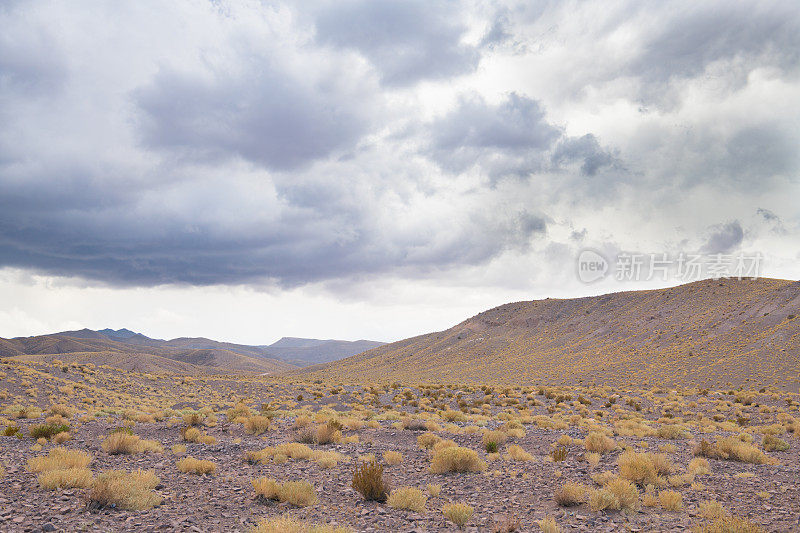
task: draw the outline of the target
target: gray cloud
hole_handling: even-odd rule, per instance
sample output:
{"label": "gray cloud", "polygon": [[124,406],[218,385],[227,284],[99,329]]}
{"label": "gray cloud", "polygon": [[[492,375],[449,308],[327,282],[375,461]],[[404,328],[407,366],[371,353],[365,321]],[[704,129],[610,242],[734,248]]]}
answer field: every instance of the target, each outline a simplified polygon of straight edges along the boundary
{"label": "gray cloud", "polygon": [[217,70],[207,73],[184,73],[173,71],[162,71],[146,86],[136,92],[136,100],[143,111],[142,124],[144,140],[149,148],[177,150],[181,155],[190,159],[215,159],[221,157],[239,156],[270,169],[293,169],[328,155],[336,150],[349,149],[368,129],[371,115],[376,111],[373,93],[329,77],[322,86],[315,84],[314,75],[302,79],[264,58],[250,57],[245,65],[245,72],[239,75]]}
{"label": "gray cloud", "polygon": [[743,242],[744,232],[741,225],[737,219],[722,225],[716,226],[701,249],[702,252],[708,254],[727,253],[737,248]]}
{"label": "gray cloud", "polygon": [[467,27],[459,21],[461,5],[455,2],[433,3],[422,0],[387,0],[379,2],[368,0],[349,0],[330,3],[316,13],[317,38],[320,43],[356,50],[368,58],[381,74],[382,81],[389,85],[407,85],[423,79],[441,79],[472,72],[476,67],[480,58],[477,48],[461,43]]}
{"label": "gray cloud", "polygon": [[[714,61],[743,59],[745,73],[760,65],[777,69],[783,95],[797,89],[789,75],[797,49],[791,30],[798,21],[782,8],[755,10],[751,26],[739,6],[700,7],[663,18],[660,11],[630,10],[630,18],[589,24],[593,38],[611,38],[624,22],[654,26],[637,37],[622,60],[593,54],[591,66],[572,59],[570,29],[556,23],[533,31],[518,20],[519,7],[391,1],[308,4],[181,3],[166,4],[140,2],[130,11],[118,6],[95,12],[56,4],[4,3],[0,10],[0,99],[0,267],[10,266],[120,285],[259,283],[287,286],[396,276],[415,279],[439,272],[496,264],[509,252],[515,256],[565,249],[557,239],[589,245],[619,239],[608,212],[668,219],[679,198],[687,210],[705,207],[708,196],[693,195],[701,188],[749,195],[737,205],[763,206],[759,214],[769,223],[772,208],[790,222],[794,214],[779,205],[797,178],[797,105],[789,102],[779,116],[766,106],[754,105],[729,125],[715,122],[724,107],[688,117],[666,107],[658,114],[625,115],[643,86],[660,102],[659,88],[704,75]],[[644,244],[705,235],[707,253],[734,250],[745,238],[739,219],[710,229],[690,212],[676,237],[660,227],[640,230]],[[563,64],[566,73],[553,91],[529,81]],[[732,220],[740,215],[724,202],[711,208],[710,220]],[[536,17],[546,17],[555,4],[536,5]],[[745,77],[728,89],[735,92],[750,83]],[[540,71],[514,71],[528,62]],[[735,31],[712,27],[720,19]],[[762,84],[755,94],[774,94]],[[744,94],[743,107],[754,101]]]}
{"label": "gray cloud", "polygon": [[490,104],[478,97],[462,98],[457,107],[428,126],[431,137],[429,150],[433,159],[451,172],[461,172],[477,164],[482,165],[495,180],[507,174],[523,177],[543,168],[543,156],[562,134],[560,130],[546,121],[544,111],[538,102],[527,97],[512,93],[497,105]]}
{"label": "gray cloud", "polygon": [[552,161],[557,164],[576,162],[581,163],[580,169],[582,174],[586,176],[595,176],[599,170],[605,167],[614,167],[618,168],[622,165],[619,160],[607,150],[602,148],[596,137],[592,134],[587,134],[578,138],[566,138],[562,140],[556,148],[552,157]]}

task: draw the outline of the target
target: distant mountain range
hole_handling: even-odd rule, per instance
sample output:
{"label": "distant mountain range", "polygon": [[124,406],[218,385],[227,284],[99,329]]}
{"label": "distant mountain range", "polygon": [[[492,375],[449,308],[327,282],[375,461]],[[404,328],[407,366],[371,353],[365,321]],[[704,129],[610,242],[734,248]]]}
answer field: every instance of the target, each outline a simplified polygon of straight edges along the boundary
{"label": "distant mountain range", "polygon": [[271,345],[252,346],[217,341],[201,337],[195,338],[155,339],[124,328],[95,330],[85,329],[37,336],[0,339],[0,357],[91,362],[145,371],[163,371],[188,373],[211,372],[242,372],[277,373],[294,368],[333,361],[379,346],[385,343],[364,340],[352,341],[309,339],[286,337]]}
{"label": "distant mountain range", "polygon": [[710,279],[664,289],[621,292],[592,297],[514,302],[487,310],[447,330],[398,341],[340,361],[289,371],[307,379],[329,379],[348,382],[393,381],[425,381],[545,384],[584,384],[710,387],[773,386],[796,391],[800,380],[800,281],[765,279]]}

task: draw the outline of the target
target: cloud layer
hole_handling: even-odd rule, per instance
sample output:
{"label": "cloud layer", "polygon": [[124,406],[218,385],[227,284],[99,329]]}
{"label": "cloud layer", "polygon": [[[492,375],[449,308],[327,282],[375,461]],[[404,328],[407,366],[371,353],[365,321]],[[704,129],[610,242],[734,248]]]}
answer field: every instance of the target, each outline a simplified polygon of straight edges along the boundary
{"label": "cloud layer", "polygon": [[637,2],[556,4],[395,1],[308,2],[302,4],[184,1],[91,7],[50,3],[6,2],[0,9],[0,155],[0,265],[121,286],[247,284],[292,286],[324,282],[341,289],[367,279],[457,279],[466,286],[532,282],[564,270],[563,262],[582,245],[661,252],[677,248],[727,253],[746,247],[797,255],[800,214],[796,202],[800,164],[800,14],[779,1],[747,7],[731,3]]}

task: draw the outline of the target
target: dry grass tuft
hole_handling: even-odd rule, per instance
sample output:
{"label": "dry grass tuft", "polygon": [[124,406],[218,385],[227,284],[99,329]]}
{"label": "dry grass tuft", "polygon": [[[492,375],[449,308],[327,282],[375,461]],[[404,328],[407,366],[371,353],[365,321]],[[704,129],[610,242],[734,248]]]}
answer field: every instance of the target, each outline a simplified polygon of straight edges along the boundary
{"label": "dry grass tuft", "polygon": [[386,463],[390,465],[398,465],[402,463],[403,458],[401,452],[392,451],[388,451],[383,454],[383,458]]}
{"label": "dry grass tuft", "polygon": [[200,460],[190,456],[188,456],[178,461],[176,465],[179,471],[186,473],[191,473],[199,475],[214,474],[216,471],[216,464],[208,460]]}
{"label": "dry grass tuft", "polygon": [[616,448],[616,442],[604,434],[599,432],[590,432],[584,440],[584,445],[587,451],[603,454],[610,452]]}
{"label": "dry grass tuft", "polygon": [[517,445],[510,445],[507,450],[507,457],[512,460],[525,462],[533,460],[533,455],[525,451],[521,446]]}
{"label": "dry grass tuft", "polygon": [[474,509],[473,507],[463,503],[452,503],[443,506],[442,511],[445,517],[461,529],[470,521],[474,513]]}
{"label": "dry grass tuft", "polygon": [[751,522],[743,518],[732,516],[725,516],[716,519],[710,523],[694,527],[691,533],[765,533],[765,530],[758,525]]}
{"label": "dry grass tuft", "polygon": [[387,505],[393,508],[410,510],[417,512],[424,512],[427,498],[421,490],[413,487],[401,487],[392,490],[387,500]]}
{"label": "dry grass tuft", "polygon": [[704,439],[694,448],[694,455],[716,459],[731,460],[754,464],[763,464],[774,463],[774,460],[754,446],[735,437],[727,437],[719,440],[713,445]]}
{"label": "dry grass tuft", "polygon": [[557,504],[561,506],[574,506],[579,505],[585,501],[588,488],[584,485],[573,482],[566,482],[554,493],[554,498]]}
{"label": "dry grass tuft", "polygon": [[664,490],[659,492],[658,497],[662,508],[669,511],[679,511],[682,507],[682,496],[680,492],[669,490]]}
{"label": "dry grass tuft", "polygon": [[431,467],[431,471],[436,474],[441,474],[449,472],[481,472],[485,471],[487,466],[485,462],[480,459],[475,451],[470,449],[456,446],[452,446],[435,451],[432,460]]}
{"label": "dry grass tuft", "polygon": [[319,525],[312,525],[306,522],[295,519],[287,514],[280,517],[264,519],[258,523],[258,525],[251,529],[249,533],[353,533],[352,529],[341,526]]}
{"label": "dry grass tuft", "polygon": [[558,525],[554,518],[549,516],[537,522],[540,528],[543,533],[561,533],[562,529]]}
{"label": "dry grass tuft", "polygon": [[244,428],[246,433],[257,436],[262,434],[267,431],[270,425],[270,420],[267,416],[255,415],[246,419],[244,423]]}
{"label": "dry grass tuft", "polygon": [[117,470],[113,470],[102,473],[95,481],[89,494],[89,508],[103,508],[114,507],[127,510],[146,510],[161,504],[162,498],[152,491],[159,483],[159,478],[151,471],[136,470],[130,473]]}
{"label": "dry grass tuft", "polygon": [[163,447],[157,441],[149,440],[142,440],[139,436],[122,432],[114,432],[107,437],[103,442],[101,446],[103,450],[111,455],[143,453],[148,452],[159,453],[163,453]]}

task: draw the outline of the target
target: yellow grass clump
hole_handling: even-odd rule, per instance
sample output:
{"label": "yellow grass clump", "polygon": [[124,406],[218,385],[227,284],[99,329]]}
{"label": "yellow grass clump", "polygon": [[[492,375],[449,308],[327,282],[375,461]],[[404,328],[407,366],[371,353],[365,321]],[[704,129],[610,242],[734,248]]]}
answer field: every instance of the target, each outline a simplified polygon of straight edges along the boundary
{"label": "yellow grass clump", "polygon": [[682,496],[680,492],[669,490],[663,490],[659,492],[658,497],[662,508],[669,511],[679,511],[682,507]]}
{"label": "yellow grass clump", "polygon": [[188,456],[178,461],[176,465],[179,471],[186,473],[191,473],[199,475],[212,474],[216,473],[216,465],[212,461],[206,460],[200,460],[190,456]]}
{"label": "yellow grass clump", "polygon": [[157,453],[163,453],[163,448],[161,444],[153,440],[145,440],[136,435],[129,434],[124,432],[115,432],[108,436],[100,446],[103,450],[110,455],[144,453],[148,452]]}
{"label": "yellow grass clump", "polygon": [[383,454],[383,458],[386,463],[390,465],[398,465],[402,463],[403,458],[401,452],[392,451],[388,451]]}
{"label": "yellow grass clump", "polygon": [[352,529],[343,526],[315,525],[293,518],[287,514],[279,517],[264,519],[251,529],[249,533],[353,533]]}
{"label": "yellow grass clump", "polygon": [[270,420],[267,416],[255,415],[247,418],[244,423],[244,428],[246,433],[257,436],[268,430],[270,424]]}
{"label": "yellow grass clump", "polygon": [[587,451],[603,454],[610,452],[616,448],[616,442],[612,439],[604,434],[599,432],[590,432],[584,440],[584,445]]}
{"label": "yellow grass clump", "polygon": [[567,482],[554,492],[554,498],[557,504],[561,506],[572,506],[579,505],[585,501],[588,488],[584,485],[573,482]]}
{"label": "yellow grass clump", "polygon": [[391,491],[387,500],[387,505],[393,508],[409,510],[417,512],[424,512],[427,498],[421,490],[413,487],[400,487]]}
{"label": "yellow grass clump", "polygon": [[549,516],[537,522],[542,532],[543,533],[562,533],[562,530],[555,520],[552,516]]}
{"label": "yellow grass clump", "polygon": [[525,462],[533,460],[533,455],[525,451],[521,446],[517,445],[510,445],[507,450],[507,456],[511,459],[517,461],[521,461]]}
{"label": "yellow grass clump", "polygon": [[162,498],[152,491],[159,483],[159,479],[153,471],[138,470],[128,473],[118,470],[111,470],[103,473],[95,480],[89,493],[90,507],[99,508],[114,507],[127,510],[145,510],[160,505]]}
{"label": "yellow grass clump", "polygon": [[449,472],[481,472],[485,471],[487,466],[485,462],[480,459],[475,451],[470,449],[456,446],[452,446],[436,451],[433,456],[431,466],[431,471],[436,474],[441,474]]}
{"label": "yellow grass clump", "polygon": [[454,523],[457,527],[462,528],[467,524],[474,514],[474,509],[472,506],[462,503],[451,503],[443,506],[442,511],[445,517],[450,521]]}

